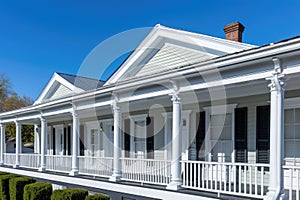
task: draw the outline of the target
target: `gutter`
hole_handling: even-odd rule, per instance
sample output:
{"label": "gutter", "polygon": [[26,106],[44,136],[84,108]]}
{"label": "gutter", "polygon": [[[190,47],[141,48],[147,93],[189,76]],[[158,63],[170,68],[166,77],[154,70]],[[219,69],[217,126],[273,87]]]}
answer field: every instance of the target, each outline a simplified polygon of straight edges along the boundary
{"label": "gutter", "polygon": [[296,52],[296,54],[300,54],[300,38],[296,38],[290,40],[268,45],[231,54],[194,64],[182,67],[178,69],[147,76],[135,78],[126,81],[126,80],[119,83],[114,83],[114,85],[108,85],[98,89],[92,92],[88,91],[66,98],[60,99],[45,103],[37,104],[33,106],[27,107],[17,110],[1,113],[0,117],[13,117],[16,115],[31,113],[40,111],[40,110],[69,104],[75,101],[80,101],[86,99],[93,99],[93,97],[103,94],[103,95],[107,95],[115,91],[125,91],[131,87],[144,85],[155,82],[158,83],[167,81],[171,79],[178,78],[179,74],[181,76],[191,74],[197,72],[201,72],[211,70],[216,68],[221,69],[235,68],[242,64],[254,64],[262,61],[274,56],[282,55],[282,57],[286,54],[291,54],[292,52]]}

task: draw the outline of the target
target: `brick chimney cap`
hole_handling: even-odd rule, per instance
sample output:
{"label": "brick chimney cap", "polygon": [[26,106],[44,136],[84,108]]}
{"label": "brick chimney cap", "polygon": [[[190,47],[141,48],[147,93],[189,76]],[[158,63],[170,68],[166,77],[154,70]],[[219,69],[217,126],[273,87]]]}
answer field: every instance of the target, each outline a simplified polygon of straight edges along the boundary
{"label": "brick chimney cap", "polygon": [[224,30],[225,34],[235,31],[239,30],[239,31],[243,32],[245,28],[244,25],[237,21],[226,25],[225,24]]}

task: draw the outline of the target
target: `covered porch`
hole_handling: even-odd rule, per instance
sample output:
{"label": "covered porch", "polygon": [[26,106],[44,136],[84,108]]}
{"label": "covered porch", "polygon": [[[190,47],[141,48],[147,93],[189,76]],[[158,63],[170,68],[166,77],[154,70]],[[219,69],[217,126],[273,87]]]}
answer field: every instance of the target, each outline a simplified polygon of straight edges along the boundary
{"label": "covered porch", "polygon": [[[42,172],[50,172],[65,173],[75,177],[79,175],[104,178],[111,181],[126,181],[165,186],[171,190],[183,188],[216,193],[220,195],[225,194],[257,198],[265,198],[269,190],[272,170],[272,151],[276,151],[278,145],[272,147],[270,143],[275,136],[270,129],[274,124],[278,125],[276,116],[272,110],[272,105],[279,105],[280,101],[273,99],[268,87],[269,80],[261,79],[242,84],[233,83],[226,85],[226,104],[220,104],[223,100],[217,99],[217,105],[212,105],[209,101],[210,90],[200,89],[193,93],[187,92],[177,93],[174,85],[171,101],[168,93],[149,98],[147,93],[141,93],[144,88],[129,96],[120,93],[118,97],[114,96],[112,100],[96,102],[98,106],[77,103],[76,107],[72,106],[32,114],[28,116],[19,116],[17,121],[1,121],[1,163],[5,166],[10,166],[17,168],[31,169]],[[280,103],[284,111],[280,117],[284,118],[285,137],[280,141],[284,146],[284,162],[282,168],[285,192],[290,198],[299,199],[300,170],[298,150],[299,140],[297,131],[299,116],[300,95],[299,88],[299,74],[294,74],[289,77],[285,93],[285,99]],[[24,154],[20,148],[21,124],[35,124],[35,154]],[[17,146],[15,154],[5,153],[4,146],[5,123],[16,123]],[[241,92],[248,90],[247,97]],[[198,100],[193,103],[192,99]]]}

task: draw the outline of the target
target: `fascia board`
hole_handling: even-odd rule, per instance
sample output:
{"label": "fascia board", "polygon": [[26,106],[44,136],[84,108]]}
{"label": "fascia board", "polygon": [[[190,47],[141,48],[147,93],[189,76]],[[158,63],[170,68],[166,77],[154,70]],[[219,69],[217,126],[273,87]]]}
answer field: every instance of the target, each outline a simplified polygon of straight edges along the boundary
{"label": "fascia board", "polygon": [[43,90],[41,94],[40,94],[38,98],[34,103],[33,105],[35,105],[41,103],[42,101],[43,100],[50,89],[51,87],[54,83],[56,79],[57,75],[57,73],[54,73],[51,78],[49,82],[48,82],[46,86]]}
{"label": "fascia board", "polygon": [[85,91],[75,86],[63,78],[58,74],[55,72],[50,80],[38,98],[34,103],[33,105],[40,104],[45,97],[55,82],[56,81],[61,84],[65,86],[69,89],[77,93]]}
{"label": "fascia board", "polygon": [[[117,86],[113,85],[109,86],[105,86],[95,91],[90,91],[75,95],[71,97],[56,100],[49,102],[43,103],[20,109],[3,113],[0,113],[0,118],[3,117],[31,112],[50,107],[54,107],[58,105],[71,103],[73,101],[79,100],[85,98],[93,98],[97,95],[99,95],[113,92],[114,91],[120,90],[147,83],[164,79],[167,80],[179,75],[171,72],[168,72],[162,75],[150,77],[143,77],[138,80],[130,81],[125,81],[121,83]],[[250,62],[255,63],[261,62],[261,59],[280,55],[281,57],[286,56],[291,54],[290,52],[300,50],[299,48],[300,38],[299,38],[288,41],[255,49],[249,51],[231,55],[225,57],[215,59],[213,62],[219,64],[216,66],[220,67],[229,66],[233,67],[242,63]],[[204,70],[209,70],[212,61],[209,61],[194,65],[187,68],[182,71],[182,75],[192,73],[196,70],[195,67],[200,67]],[[298,73],[299,70],[293,69],[286,69],[285,72],[289,74],[290,73]],[[206,67],[204,66],[209,65]]]}
{"label": "fascia board", "polygon": [[136,61],[145,53],[147,49],[154,48],[156,44],[160,42],[159,38],[164,38],[171,39],[190,44],[197,45],[201,47],[207,48],[214,49],[218,51],[229,53],[237,52],[243,50],[256,47],[256,46],[247,44],[230,41],[223,39],[213,37],[179,30],[168,28],[161,26],[156,26],[153,30],[141,43],[136,49],[132,55],[122,65],[114,74],[110,79],[106,81],[105,85],[108,85],[117,82]]}

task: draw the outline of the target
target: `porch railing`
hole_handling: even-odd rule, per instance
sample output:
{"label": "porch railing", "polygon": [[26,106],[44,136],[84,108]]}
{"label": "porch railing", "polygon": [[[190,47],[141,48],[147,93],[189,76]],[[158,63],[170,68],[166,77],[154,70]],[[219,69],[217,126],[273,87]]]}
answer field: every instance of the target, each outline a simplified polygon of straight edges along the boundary
{"label": "porch railing", "polygon": [[15,164],[16,160],[16,156],[15,153],[6,153],[2,154],[4,155],[4,164],[7,165],[11,165],[11,166]]}
{"label": "porch railing", "polygon": [[30,168],[37,169],[40,165],[40,155],[38,154],[20,154],[20,166],[26,168]]}
{"label": "porch railing", "polygon": [[71,171],[72,165],[72,156],[58,155],[46,155],[46,170],[53,171],[61,172],[65,172],[69,173]]}
{"label": "porch railing", "polygon": [[170,182],[171,176],[171,161],[165,160],[142,159],[134,158],[121,158],[122,174],[122,180],[133,181],[144,183],[166,185]]}
{"label": "porch railing", "polygon": [[113,158],[103,157],[93,157],[83,156],[79,156],[79,172],[80,174],[97,176],[104,177],[108,177],[112,175],[113,169]]}
{"label": "porch railing", "polygon": [[300,200],[300,166],[295,166],[285,165],[284,167],[283,165],[284,173],[284,187],[288,196],[288,199],[293,200]]}
{"label": "porch railing", "polygon": [[227,194],[230,194],[244,196],[258,198],[262,198],[266,194],[269,179],[268,164],[259,164],[237,163],[220,163],[216,162],[196,161],[182,161],[183,181],[183,187],[193,189]]}

